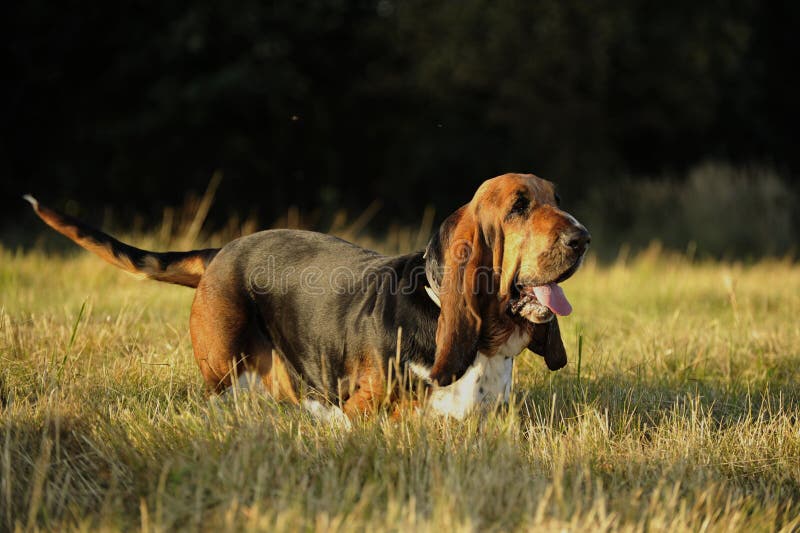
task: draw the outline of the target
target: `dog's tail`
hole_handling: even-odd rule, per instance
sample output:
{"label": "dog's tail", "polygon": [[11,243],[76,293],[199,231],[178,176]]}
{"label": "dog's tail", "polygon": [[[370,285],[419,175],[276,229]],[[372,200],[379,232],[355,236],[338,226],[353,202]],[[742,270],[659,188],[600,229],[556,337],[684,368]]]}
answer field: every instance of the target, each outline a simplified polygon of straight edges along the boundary
{"label": "dog's tail", "polygon": [[142,250],[126,244],[74,218],[42,205],[30,195],[25,195],[24,199],[32,205],[35,212],[44,222],[82,247],[97,255],[106,261],[128,272],[140,277],[191,287],[197,287],[206,268],[220,249],[207,249],[183,252],[169,252],[161,253]]}

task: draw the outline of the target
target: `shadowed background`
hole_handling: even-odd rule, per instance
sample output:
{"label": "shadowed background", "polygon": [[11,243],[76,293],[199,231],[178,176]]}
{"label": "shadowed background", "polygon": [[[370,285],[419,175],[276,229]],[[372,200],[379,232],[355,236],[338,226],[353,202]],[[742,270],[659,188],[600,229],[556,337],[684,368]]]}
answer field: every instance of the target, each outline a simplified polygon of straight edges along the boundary
{"label": "shadowed background", "polygon": [[0,86],[3,173],[0,233],[7,244],[31,243],[30,235],[41,230],[18,197],[27,192],[93,222],[127,229],[138,214],[143,228],[159,226],[166,206],[182,205],[190,194],[203,194],[214,171],[223,175],[205,227],[223,227],[234,213],[257,218],[263,228],[281,221],[327,230],[344,208],[377,235],[395,225],[416,225],[430,204],[436,222],[469,199],[481,180],[508,171],[530,171],[559,183],[565,207],[593,230],[595,250],[610,258],[626,243],[638,247],[657,239],[672,248],[714,256],[751,258],[794,251],[799,218],[796,181],[800,160],[795,140],[800,57],[793,35],[800,19],[800,4],[789,2],[726,1],[661,3],[631,0],[613,2],[468,0],[448,3],[375,1],[238,2],[235,7],[209,1],[148,3],[122,2],[87,5],[33,0],[4,8],[3,27],[6,80]]}
{"label": "shadowed background", "polygon": [[[800,525],[800,270],[794,260],[800,216],[797,145],[800,2],[592,0],[317,1],[65,2],[30,0],[3,6],[0,27],[3,81],[0,85],[0,434],[0,531],[142,530],[377,531],[796,531]],[[411,412],[395,424],[381,415],[345,432],[262,395],[237,394],[220,402],[205,397],[186,326],[193,293],[181,287],[134,281],[44,226],[19,197],[26,192],[148,249],[218,246],[229,238],[275,224],[322,229],[390,253],[422,247],[435,224],[471,197],[480,181],[509,170],[534,172],[559,183],[563,206],[590,227],[593,255],[565,287],[575,311],[560,324],[570,363],[554,374],[536,356],[523,354],[516,361],[511,408],[456,424]]]}

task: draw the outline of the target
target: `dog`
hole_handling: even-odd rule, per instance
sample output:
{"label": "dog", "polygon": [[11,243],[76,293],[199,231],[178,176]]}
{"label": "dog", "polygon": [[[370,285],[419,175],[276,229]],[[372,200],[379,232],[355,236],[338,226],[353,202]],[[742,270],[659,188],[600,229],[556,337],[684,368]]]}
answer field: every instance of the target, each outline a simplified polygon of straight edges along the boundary
{"label": "dog", "polygon": [[514,358],[527,348],[543,357],[551,371],[565,366],[567,359],[556,315],[569,315],[572,307],[558,284],[576,273],[592,240],[586,228],[561,208],[554,184],[531,174],[506,174],[484,181],[470,201],[445,219],[423,251],[389,258],[330,235],[300,230],[274,229],[241,237],[218,249],[157,253],[135,248],[26,196],[38,216],[48,225],[111,264],[140,277],[196,288],[189,324],[194,355],[209,391],[219,394],[234,385],[257,386],[276,399],[301,404],[313,412],[350,418],[373,413],[399,396],[389,368],[415,376],[425,384],[421,400],[435,413],[461,420],[476,408],[509,401]]}

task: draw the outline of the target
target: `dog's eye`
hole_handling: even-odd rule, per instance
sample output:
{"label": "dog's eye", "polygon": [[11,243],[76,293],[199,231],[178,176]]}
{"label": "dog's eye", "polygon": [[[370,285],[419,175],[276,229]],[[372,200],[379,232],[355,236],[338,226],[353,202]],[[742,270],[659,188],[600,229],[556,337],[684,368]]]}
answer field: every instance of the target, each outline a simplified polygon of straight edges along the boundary
{"label": "dog's eye", "polygon": [[557,206],[560,206],[561,204],[561,198],[556,192],[554,195],[555,201]]}
{"label": "dog's eye", "polygon": [[524,196],[518,196],[516,200],[511,209],[509,214],[523,214],[528,208],[530,204],[530,200]]}

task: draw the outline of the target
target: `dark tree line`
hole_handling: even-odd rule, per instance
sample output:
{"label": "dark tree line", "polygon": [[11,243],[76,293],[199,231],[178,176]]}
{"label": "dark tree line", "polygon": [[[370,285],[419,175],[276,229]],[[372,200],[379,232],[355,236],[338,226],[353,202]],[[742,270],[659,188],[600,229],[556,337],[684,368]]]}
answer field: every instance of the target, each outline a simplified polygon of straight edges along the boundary
{"label": "dark tree line", "polygon": [[256,209],[264,220],[271,220],[291,205],[328,212],[339,206],[362,209],[377,197],[384,201],[379,220],[416,221],[426,203],[436,204],[440,214],[465,201],[482,179],[509,170],[529,170],[557,181],[576,203],[594,189],[631,177],[683,171],[709,158],[740,164],[766,163],[790,177],[800,169],[800,152],[795,145],[800,64],[796,37],[800,3],[738,0],[656,2],[641,0],[463,0],[450,2],[365,0],[136,2],[72,3],[31,0],[3,7],[5,81],[1,84],[2,136],[4,219],[10,223],[22,207],[15,200],[20,192],[34,191],[58,204],[71,197],[85,204],[111,204],[131,212],[158,213],[162,205],[180,203],[188,190],[202,191],[215,168],[225,172],[215,214]]}

